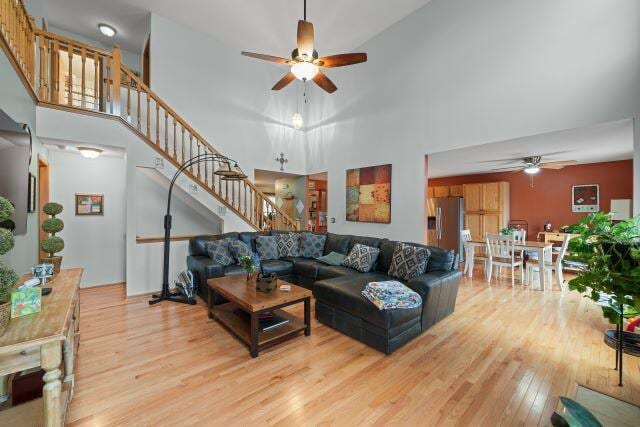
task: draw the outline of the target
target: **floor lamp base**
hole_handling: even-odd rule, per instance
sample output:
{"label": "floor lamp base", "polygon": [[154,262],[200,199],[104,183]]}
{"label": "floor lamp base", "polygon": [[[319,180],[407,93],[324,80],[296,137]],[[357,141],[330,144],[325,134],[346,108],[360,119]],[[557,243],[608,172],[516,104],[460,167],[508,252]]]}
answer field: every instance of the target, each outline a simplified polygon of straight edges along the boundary
{"label": "floor lamp base", "polygon": [[152,295],[152,299],[149,301],[149,305],[153,305],[162,301],[168,301],[187,304],[191,305],[195,305],[197,303],[195,299],[189,299],[182,295],[177,293],[173,294],[167,294],[169,295],[156,294]]}

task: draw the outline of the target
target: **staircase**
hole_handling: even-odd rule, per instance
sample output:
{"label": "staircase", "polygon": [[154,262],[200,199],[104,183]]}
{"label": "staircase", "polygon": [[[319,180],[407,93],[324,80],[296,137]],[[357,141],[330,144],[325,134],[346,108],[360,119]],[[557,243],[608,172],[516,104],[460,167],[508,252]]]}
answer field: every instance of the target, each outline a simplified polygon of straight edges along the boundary
{"label": "staircase", "polygon": [[[177,169],[195,155],[219,152],[164,102],[131,71],[122,64],[120,48],[115,45],[112,51],[106,51],[36,28],[32,17],[27,13],[22,0],[0,0],[0,44],[33,99],[39,106],[101,116],[118,120]],[[226,181],[214,173],[213,164],[201,163],[191,167],[183,173],[256,230],[300,230],[300,224],[275,205],[247,179],[240,181]]]}

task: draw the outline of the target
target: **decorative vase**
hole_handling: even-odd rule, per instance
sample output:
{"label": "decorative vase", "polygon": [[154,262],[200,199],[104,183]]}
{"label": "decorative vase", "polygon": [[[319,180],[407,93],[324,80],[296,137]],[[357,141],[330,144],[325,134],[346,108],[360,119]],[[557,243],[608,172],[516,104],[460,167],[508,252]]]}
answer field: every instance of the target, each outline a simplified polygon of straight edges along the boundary
{"label": "decorative vase", "polygon": [[62,256],[55,256],[51,257],[41,257],[40,260],[41,263],[46,263],[53,264],[54,266],[54,276],[58,274],[60,272],[61,268]]}
{"label": "decorative vase", "polygon": [[11,302],[6,302],[8,303],[0,304],[0,336],[4,333],[8,325],[10,319],[11,313],[10,308],[11,310]]}
{"label": "decorative vase", "polygon": [[247,282],[249,282],[253,280],[254,276],[254,272],[247,272],[246,278]]}

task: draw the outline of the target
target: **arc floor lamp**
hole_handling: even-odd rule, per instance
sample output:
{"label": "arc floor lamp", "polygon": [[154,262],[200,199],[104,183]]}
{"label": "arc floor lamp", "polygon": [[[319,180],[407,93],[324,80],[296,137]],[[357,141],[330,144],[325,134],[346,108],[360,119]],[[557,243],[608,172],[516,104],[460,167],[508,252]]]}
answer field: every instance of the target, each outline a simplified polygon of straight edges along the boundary
{"label": "arc floor lamp", "polygon": [[222,177],[221,179],[227,181],[237,181],[244,180],[247,176],[238,165],[236,161],[218,153],[208,153],[195,156],[187,160],[174,174],[169,187],[167,202],[167,209],[164,218],[164,242],[163,265],[163,280],[161,293],[153,295],[148,304],[152,305],[162,301],[170,301],[191,304],[197,303],[194,298],[189,299],[178,293],[172,293],[169,288],[169,263],[172,217],[170,213],[172,192],[176,181],[181,174],[193,165],[200,163],[210,162],[214,164],[213,173]]}

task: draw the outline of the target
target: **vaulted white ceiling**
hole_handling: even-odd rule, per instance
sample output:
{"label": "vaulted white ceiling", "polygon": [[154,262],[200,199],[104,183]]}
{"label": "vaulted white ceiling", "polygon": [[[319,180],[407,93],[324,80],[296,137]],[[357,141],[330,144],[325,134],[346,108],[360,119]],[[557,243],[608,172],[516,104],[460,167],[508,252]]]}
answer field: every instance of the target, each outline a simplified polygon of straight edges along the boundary
{"label": "vaulted white ceiling", "polygon": [[[146,34],[145,18],[150,11],[212,36],[227,45],[238,49],[268,53],[287,57],[295,46],[297,20],[303,17],[303,0],[91,0],[47,0],[44,13],[51,25],[94,39],[111,42],[99,34],[96,27],[99,22],[105,22],[116,27],[119,33],[115,40],[125,49],[140,53]],[[428,0],[307,0],[307,19],[314,24],[317,50],[323,55],[349,52],[429,2]]]}

